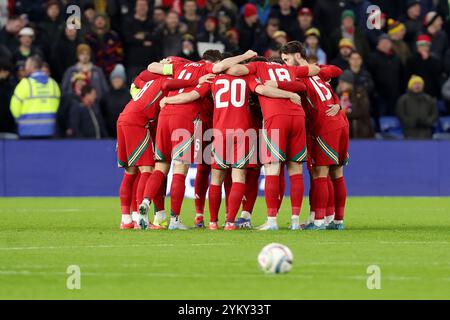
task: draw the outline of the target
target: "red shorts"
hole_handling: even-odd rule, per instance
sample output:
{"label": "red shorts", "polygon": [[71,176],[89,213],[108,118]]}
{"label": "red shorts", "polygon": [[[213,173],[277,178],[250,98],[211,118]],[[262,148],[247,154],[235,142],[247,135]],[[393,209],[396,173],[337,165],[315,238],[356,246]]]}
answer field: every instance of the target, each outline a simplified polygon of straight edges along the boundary
{"label": "red shorts", "polygon": [[311,149],[312,166],[321,166],[344,165],[348,163],[349,156],[348,152],[349,142],[349,127],[347,126],[316,137],[312,142]]}
{"label": "red shorts", "polygon": [[212,152],[212,169],[223,170],[231,168],[242,169],[256,167],[258,163],[257,160],[257,135],[255,132],[254,136],[240,135],[226,135],[216,134],[214,137]]}
{"label": "red shorts", "polygon": [[302,162],[306,161],[307,157],[305,121],[305,117],[296,115],[295,116],[287,115],[276,115],[264,121],[264,125],[262,135],[261,148],[260,152],[262,163],[281,162],[287,161]]}
{"label": "red shorts", "polygon": [[128,125],[123,125],[119,123],[117,126],[117,151],[118,167],[145,166],[153,166],[155,165],[153,143],[149,130],[143,127]]}
{"label": "red shorts", "polygon": [[201,140],[202,128],[201,121],[197,118],[193,120],[192,118],[179,115],[168,115],[160,114],[158,120],[158,124],[156,136],[155,153],[155,160],[169,162],[176,160],[186,163],[192,163],[197,162],[197,158],[201,156]]}

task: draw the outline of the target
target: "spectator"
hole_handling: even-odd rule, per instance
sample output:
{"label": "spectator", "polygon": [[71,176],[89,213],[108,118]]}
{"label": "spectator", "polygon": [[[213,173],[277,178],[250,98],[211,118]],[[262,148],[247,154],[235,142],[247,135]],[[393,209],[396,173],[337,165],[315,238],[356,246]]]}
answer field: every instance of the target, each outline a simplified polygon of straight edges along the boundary
{"label": "spectator", "polygon": [[95,88],[89,85],[85,85],[81,90],[80,100],[78,105],[74,106],[71,110],[70,121],[74,137],[79,138],[101,139],[103,137],[107,137],[107,134],[103,119],[99,111],[97,103],[97,97]]}
{"label": "spectator", "polygon": [[52,70],[54,74],[55,80],[61,81],[64,73],[66,69],[73,65],[77,62],[77,48],[81,41],[79,31],[75,28],[67,27],[60,33],[59,37],[54,45],[52,55],[51,63]]}
{"label": "spectator", "polygon": [[298,11],[297,20],[295,31],[293,35],[293,39],[302,42],[304,42],[305,38],[304,33],[308,30],[313,27],[313,14],[310,8],[302,8]]}
{"label": "spectator", "polygon": [[208,14],[208,15],[212,16],[219,17],[219,13],[222,11],[223,12],[232,19],[232,25],[236,25],[236,20],[235,18],[238,14],[238,9],[234,3],[230,0],[207,0],[206,3],[206,10]]}
{"label": "spectator", "polygon": [[404,24],[389,18],[388,23],[388,34],[392,41],[392,46],[393,50],[399,57],[403,65],[406,65],[407,60],[410,58],[411,54],[409,47],[404,40],[404,37],[406,33],[406,29]]}
{"label": "spectator", "polygon": [[25,63],[28,57],[35,55],[39,55],[43,58],[42,52],[33,44],[35,36],[34,30],[28,27],[24,27],[19,33],[19,46],[13,54],[13,58],[14,60],[17,73],[17,77],[19,80],[26,76]]}
{"label": "spectator", "polygon": [[95,89],[100,99],[108,90],[108,85],[105,78],[103,71],[99,67],[94,65],[91,61],[91,50],[89,46],[85,44],[80,44],[77,48],[77,54],[78,62],[74,65],[67,69],[63,76],[62,85],[62,92],[67,93],[71,92],[71,80],[74,74],[81,72],[85,74],[87,78]]}
{"label": "spectator", "polygon": [[419,76],[424,79],[425,87],[425,92],[435,98],[440,98],[440,90],[443,80],[442,76],[443,70],[441,62],[430,53],[431,39],[427,34],[422,35],[418,36],[416,44],[416,53],[408,61],[406,70],[408,78],[414,74]]}
{"label": "spectator", "polygon": [[15,119],[18,125],[18,133],[21,138],[48,138],[54,136],[55,132],[56,115],[60,101],[60,90],[58,84],[41,70],[43,66],[43,61],[41,57],[37,56],[31,56],[26,60],[25,69],[27,74],[26,78],[22,79],[16,87],[11,102],[11,112]]}
{"label": "spectator", "polygon": [[224,11],[220,11],[218,14],[217,21],[218,19],[218,31],[221,35],[225,35],[225,34],[228,30],[234,26],[232,23],[232,19]]}
{"label": "spectator", "polygon": [[417,35],[420,33],[422,26],[420,18],[421,16],[421,9],[420,0],[408,0],[406,8],[406,14],[400,17],[400,21],[404,24],[406,28],[405,41],[409,46],[411,51],[413,51]]}
{"label": "spectator", "polygon": [[253,1],[257,9],[260,22],[262,25],[266,25],[269,20],[270,15],[271,11],[271,7],[270,0],[255,0]]}
{"label": "spectator", "polygon": [[362,87],[366,91],[369,96],[373,94],[374,86],[373,80],[371,75],[364,66],[362,56],[358,52],[354,51],[350,55],[348,62],[349,62],[349,69],[352,73],[354,78],[354,83],[355,88]]}
{"label": "spectator", "polygon": [[11,100],[14,90],[14,85],[12,75],[12,64],[8,60],[2,59],[0,61],[0,126],[0,132],[5,133],[16,133],[16,126],[14,118],[11,113],[10,108],[10,104]]}
{"label": "spectator", "polygon": [[162,28],[166,20],[166,11],[161,7],[155,7],[153,13],[153,22],[155,26],[156,27],[160,27]]}
{"label": "spectator", "polygon": [[281,47],[287,43],[288,42],[287,37],[287,35],[285,31],[278,30],[280,31],[276,31],[273,35],[273,40],[275,44],[279,47]]}
{"label": "spectator", "polygon": [[338,56],[330,62],[332,64],[337,66],[344,70],[348,68],[348,60],[350,56],[350,55],[354,49],[354,46],[352,41],[344,38],[339,41],[339,56]]}
{"label": "spectator", "polygon": [[180,26],[178,14],[174,11],[170,11],[167,15],[165,24],[161,32],[161,35],[164,40],[163,45],[163,57],[172,56],[178,54],[181,50],[182,43],[183,39],[183,35],[186,30],[185,26],[181,25]]}
{"label": "spectator", "polygon": [[225,34],[228,45],[228,47],[227,51],[233,55],[236,55],[241,53],[241,51],[239,47],[239,34],[236,29],[232,28],[231,28]]}
{"label": "spectator", "polygon": [[[341,1],[331,0],[317,0],[315,4],[314,10],[314,21],[320,22],[320,30],[323,35],[331,35],[335,30],[339,29],[340,22],[339,18],[343,10],[343,6]],[[330,41],[330,38],[326,39]]]}
{"label": "spectator", "polygon": [[239,21],[237,25],[237,29],[240,36],[239,39],[239,46],[242,51],[246,51],[250,49],[254,46],[255,42],[260,36],[262,32],[261,30],[261,26],[259,22],[258,13],[257,9],[255,5],[248,2],[243,8],[242,14]]}
{"label": "spectator", "polygon": [[117,137],[116,124],[119,115],[127,104],[131,98],[129,91],[126,85],[126,76],[124,66],[120,64],[118,64],[111,73],[110,78],[111,89],[109,90],[108,94],[105,95],[100,102],[100,108],[102,116],[105,121],[106,129],[108,136],[116,138]]}
{"label": "spectator", "polygon": [[350,123],[350,137],[358,139],[366,139],[374,137],[374,131],[370,114],[370,104],[367,91],[361,86],[354,86],[355,80],[352,72],[346,69],[339,78],[339,83],[337,88],[337,92],[340,97],[341,105],[344,111],[345,111]]}
{"label": "spectator", "polygon": [[342,38],[351,40],[355,48],[365,59],[368,55],[369,51],[369,47],[364,34],[355,25],[355,17],[354,13],[350,10],[345,10],[341,16],[341,26],[336,30],[332,33],[330,47],[329,46],[330,57],[337,57],[336,47],[337,49],[339,42]]}
{"label": "spectator", "polygon": [[291,0],[278,0],[278,5],[273,8],[271,14],[272,17],[276,17],[280,22],[280,29],[286,32],[290,38],[295,38],[295,30],[296,32],[295,26],[297,22],[297,13],[291,5]]}
{"label": "spectator", "polygon": [[392,42],[388,35],[382,35],[379,40],[376,51],[372,53],[369,60],[369,70],[370,70],[374,80],[375,88],[377,94],[376,97],[377,114],[382,116],[394,114],[395,105],[401,91],[403,79],[403,72],[401,63],[399,57],[392,51]]}
{"label": "spectator", "polygon": [[[226,49],[227,47],[226,39],[219,33],[217,28],[218,24],[218,20],[214,16],[210,16],[205,20],[204,27],[205,31],[198,38],[198,42],[207,43],[213,43],[222,44]],[[240,34],[241,36],[242,38],[242,34]]]}
{"label": "spectator", "polygon": [[424,81],[421,77],[413,75],[408,82],[408,92],[401,96],[397,104],[396,112],[402,124],[405,138],[416,139],[428,139],[432,138],[432,128],[438,117],[438,112],[435,99],[423,92],[424,85]]}
{"label": "spectator", "polygon": [[63,20],[60,13],[60,5],[59,1],[55,0],[49,0],[46,5],[46,15],[43,21],[38,24],[43,34],[43,43],[45,48],[49,50],[46,52],[46,56],[50,56],[50,49],[58,39],[61,27],[63,23]]}
{"label": "spectator", "polygon": [[102,69],[107,78],[115,66],[115,65],[123,61],[123,46],[118,34],[114,31],[110,30],[110,25],[109,18],[103,14],[98,14],[94,19],[92,31],[87,34],[86,35],[85,39],[87,43],[91,48],[95,55],[94,63]]}
{"label": "spectator", "polygon": [[0,43],[4,44],[11,53],[15,52],[19,46],[19,42],[17,36],[20,31],[24,26],[23,20],[17,16],[12,16],[7,22],[4,28],[0,32]]}
{"label": "spectator", "polygon": [[326,54],[322,49],[319,44],[320,38],[320,31],[316,28],[311,28],[305,32],[305,47],[307,55],[309,56],[313,55],[317,57],[317,63],[320,64],[326,64],[327,62],[327,58]]}
{"label": "spectator", "polygon": [[203,22],[202,17],[198,14],[197,9],[198,11],[196,0],[186,0],[183,5],[183,15],[181,18],[181,22],[185,24],[187,29],[186,32],[196,37],[203,32],[202,27],[203,29]]}
{"label": "spectator", "polygon": [[197,50],[197,44],[193,36],[189,34],[185,34],[183,37],[181,48],[181,52],[178,53],[177,56],[184,58],[191,61],[199,61],[200,57]]}
{"label": "spectator", "polygon": [[444,56],[448,48],[448,41],[447,34],[442,30],[443,20],[441,16],[435,11],[430,11],[432,12],[427,13],[424,19],[424,25],[425,33],[429,35],[431,39],[431,46],[430,50],[432,54],[438,59],[443,62]]}
{"label": "spectator", "polygon": [[[379,25],[371,29],[367,28],[366,27],[365,34],[367,38],[370,49],[375,49],[377,45],[379,37],[384,34],[387,33],[387,23],[386,14],[382,12],[378,11],[377,10],[373,16],[372,21],[377,21],[379,18],[380,26]],[[361,28],[365,28],[364,27],[367,22],[365,22]],[[378,18],[377,14],[378,15],[379,13],[380,17]]]}
{"label": "spectator", "polygon": [[161,40],[155,32],[155,26],[148,17],[148,2],[145,0],[137,0],[135,6],[135,13],[124,22],[123,30],[126,56],[125,65],[128,72],[128,82],[131,83],[135,77],[144,69],[146,69],[150,62],[160,60],[162,53],[162,45]]}
{"label": "spectator", "polygon": [[261,36],[256,39],[254,44],[253,49],[254,50],[260,54],[263,55],[265,51],[269,49],[269,48],[273,42],[273,36],[275,32],[279,31],[279,22],[277,18],[270,18],[267,23],[266,27],[265,28],[265,32],[261,34]]}

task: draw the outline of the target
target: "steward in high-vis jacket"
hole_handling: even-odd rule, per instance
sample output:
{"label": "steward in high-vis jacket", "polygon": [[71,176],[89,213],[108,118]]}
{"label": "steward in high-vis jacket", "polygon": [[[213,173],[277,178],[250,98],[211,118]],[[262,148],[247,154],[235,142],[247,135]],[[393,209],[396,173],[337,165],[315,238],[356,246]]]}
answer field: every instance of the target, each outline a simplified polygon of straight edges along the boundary
{"label": "steward in high-vis jacket", "polygon": [[21,80],[15,89],[10,106],[11,112],[17,123],[17,132],[21,138],[44,138],[54,136],[55,132],[56,115],[60,101],[60,90],[58,85],[55,81],[42,71],[43,62],[41,58],[37,56],[32,56],[27,59],[25,67],[29,76]]}

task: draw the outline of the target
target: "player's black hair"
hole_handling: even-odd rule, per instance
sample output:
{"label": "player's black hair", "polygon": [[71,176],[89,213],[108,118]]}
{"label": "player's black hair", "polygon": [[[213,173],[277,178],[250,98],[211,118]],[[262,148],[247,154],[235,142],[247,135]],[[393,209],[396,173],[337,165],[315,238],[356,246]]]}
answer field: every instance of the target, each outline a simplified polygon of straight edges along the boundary
{"label": "player's black hair", "polygon": [[90,93],[94,90],[96,89],[91,85],[87,84],[85,85],[81,88],[80,95],[81,98],[85,97],[86,95]]}
{"label": "player's black hair", "polygon": [[300,41],[290,41],[281,47],[280,52],[280,53],[285,54],[292,54],[299,53],[303,59],[307,57],[305,48]]}
{"label": "player's black hair", "polygon": [[222,57],[222,55],[220,51],[218,50],[207,50],[203,53],[202,58],[203,60],[208,61],[214,63],[218,61],[221,61]]}
{"label": "player's black hair", "polygon": [[268,62],[268,59],[262,56],[257,56],[252,58],[248,61],[251,62]]}
{"label": "player's black hair", "polygon": [[285,63],[281,58],[273,57],[268,60],[271,62],[273,62],[284,65]]}

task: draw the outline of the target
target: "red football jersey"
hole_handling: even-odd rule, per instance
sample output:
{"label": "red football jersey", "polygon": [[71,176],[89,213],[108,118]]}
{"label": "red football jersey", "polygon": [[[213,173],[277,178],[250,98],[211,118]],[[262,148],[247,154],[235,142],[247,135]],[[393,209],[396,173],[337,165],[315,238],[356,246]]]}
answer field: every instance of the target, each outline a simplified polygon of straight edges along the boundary
{"label": "red football jersey", "polygon": [[[193,62],[185,64],[179,63],[173,64],[173,78],[183,80],[198,79],[204,75],[212,72],[213,64],[202,62]],[[174,105],[167,104],[161,112],[167,115],[172,114],[181,114],[187,117],[194,118],[202,112],[202,106],[201,99],[189,103]],[[207,82],[203,84],[169,92],[168,96],[174,96],[183,92],[189,92],[195,90],[199,92],[202,97],[208,93],[210,86]]]}
{"label": "red football jersey", "polygon": [[348,121],[342,110],[337,115],[332,117],[326,115],[326,111],[329,109],[329,105],[335,104],[339,104],[339,100],[328,82],[323,79],[319,76],[314,76],[312,77],[304,78],[300,80],[304,83],[307,89],[306,92],[301,94],[302,100],[307,102],[303,104],[306,110],[309,124],[308,126],[312,134],[316,136],[344,127],[348,125]]}
{"label": "red football jersey", "polygon": [[254,92],[256,87],[260,84],[254,75],[250,75],[243,77],[236,77],[224,74],[221,74],[216,76],[211,87],[214,100],[214,106],[213,127],[220,130],[225,134],[226,129],[243,129],[244,131],[252,127],[252,119],[249,104],[249,98],[250,92]]}
{"label": "red football jersey", "polygon": [[118,121],[120,123],[130,125],[144,126],[151,120],[155,120],[160,110],[159,102],[166,94],[162,88],[164,82],[168,78],[165,76],[158,76],[155,80],[151,80],[145,83],[139,92],[126,106],[120,115]]}
{"label": "red football jersey", "polygon": [[[249,74],[256,74],[263,84],[266,80],[280,81],[293,81],[297,78],[307,77],[310,69],[306,67],[288,66],[273,62],[252,62],[245,65],[249,71]],[[303,108],[287,99],[283,99],[271,98],[263,96],[259,96],[259,99],[264,119],[267,119],[275,115],[281,114],[288,115],[296,115],[305,116]]]}

